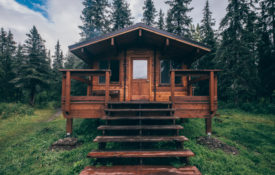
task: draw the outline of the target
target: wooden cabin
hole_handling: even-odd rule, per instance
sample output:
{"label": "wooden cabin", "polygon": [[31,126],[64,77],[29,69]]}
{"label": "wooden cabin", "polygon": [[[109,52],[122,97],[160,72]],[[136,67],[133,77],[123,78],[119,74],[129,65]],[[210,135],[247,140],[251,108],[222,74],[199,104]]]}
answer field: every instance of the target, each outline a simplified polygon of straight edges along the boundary
{"label": "wooden cabin", "polygon": [[[98,118],[104,120],[106,124],[94,129],[102,131],[102,135],[96,137],[93,141],[98,143],[98,149],[88,153],[88,157],[98,159],[131,158],[139,160],[142,166],[105,166],[101,167],[93,166],[86,167],[80,174],[106,174],[111,172],[118,174],[201,174],[195,166],[187,166],[180,168],[176,168],[169,166],[155,166],[143,165],[144,159],[152,158],[158,160],[164,158],[175,158],[188,163],[187,158],[195,155],[192,151],[183,149],[183,142],[188,141],[186,137],[179,135],[184,126],[179,124],[178,119],[187,118],[201,118],[205,119],[207,134],[211,134],[211,119],[215,115],[217,108],[217,70],[194,70],[190,69],[191,64],[205,54],[211,51],[208,47],[200,43],[139,23],[132,26],[69,46],[70,51],[86,63],[89,69],[63,69],[62,84],[62,107],[63,115],[67,119],[66,128],[68,135],[72,134],[73,118]],[[200,81],[207,81],[209,85],[209,94],[205,96],[197,96],[193,92],[194,84]],[[84,84],[88,91],[80,96],[77,96],[71,92],[71,80]],[[106,150],[106,145],[111,142],[126,143],[132,146],[123,150]],[[171,142],[177,148],[172,150],[162,150],[154,143]],[[127,163],[135,164],[133,159]],[[113,161],[114,164],[121,161]]]}
{"label": "wooden cabin", "polygon": [[[69,50],[88,65],[89,69],[62,69],[63,74],[62,85],[62,108],[64,117],[67,119],[67,133],[72,134],[72,128],[73,118],[102,118],[106,116],[106,111],[108,104],[117,103],[136,103],[140,102],[147,103],[158,103],[156,102],[171,104],[175,116],[182,118],[204,118],[206,122],[206,133],[211,134],[211,118],[215,115],[217,108],[217,72],[220,70],[195,70],[189,69],[192,63],[205,54],[211,51],[208,47],[198,42],[169,33],[165,31],[154,28],[141,23],[110,33],[94,38],[69,46]],[[193,84],[203,80],[209,81],[209,95],[205,96],[196,96],[193,93]],[[78,81],[87,85],[87,93],[80,96],[73,96],[71,93],[71,79]]]}

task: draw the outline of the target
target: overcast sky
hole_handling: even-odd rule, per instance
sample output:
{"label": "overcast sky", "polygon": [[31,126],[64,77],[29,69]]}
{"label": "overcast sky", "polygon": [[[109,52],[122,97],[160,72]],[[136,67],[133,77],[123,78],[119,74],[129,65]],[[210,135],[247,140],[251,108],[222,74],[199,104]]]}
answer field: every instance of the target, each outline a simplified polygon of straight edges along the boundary
{"label": "overcast sky", "polygon": [[[11,30],[17,42],[23,43],[26,38],[26,33],[28,33],[32,26],[35,25],[42,37],[42,38],[46,40],[46,47],[51,50],[52,54],[54,51],[54,46],[59,39],[64,52],[67,52],[68,45],[70,45],[80,40],[78,25],[81,25],[80,15],[83,8],[82,0],[0,0],[0,27],[2,27],[6,30]],[[220,21],[224,17],[227,4],[227,0],[210,0],[210,8],[216,21],[216,29]],[[132,15],[135,19],[135,23],[141,21],[143,11],[141,10],[145,0],[126,0],[130,5]],[[193,0],[191,4],[194,8],[190,15],[193,19],[193,23],[195,24],[200,22],[202,17],[202,10],[205,4],[205,0]],[[165,11],[169,8],[164,2],[166,0],[154,0],[157,10],[162,9]]]}

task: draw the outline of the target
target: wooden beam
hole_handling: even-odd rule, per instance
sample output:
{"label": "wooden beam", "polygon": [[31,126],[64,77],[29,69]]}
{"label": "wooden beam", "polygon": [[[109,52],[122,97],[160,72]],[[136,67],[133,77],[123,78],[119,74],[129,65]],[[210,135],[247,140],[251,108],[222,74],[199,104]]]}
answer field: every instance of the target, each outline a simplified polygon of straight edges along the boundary
{"label": "wooden beam", "polygon": [[67,71],[66,74],[66,91],[65,110],[66,114],[69,115],[70,111],[70,97],[71,93],[70,95],[71,91],[71,76],[70,71]]}
{"label": "wooden beam", "polygon": [[191,96],[193,95],[192,86],[193,85],[189,83],[191,80],[191,76],[188,76],[188,95]]}
{"label": "wooden beam", "polygon": [[171,86],[171,99],[173,107],[174,107],[175,103],[175,94],[174,96],[175,92],[175,71],[172,70],[171,73],[171,84],[170,82]]}
{"label": "wooden beam", "polygon": [[108,71],[107,70],[106,74],[105,78],[106,76],[105,81],[105,105],[107,108],[107,104],[109,101],[109,91],[110,77],[110,72]]}
{"label": "wooden beam", "polygon": [[170,43],[168,38],[166,38],[166,46],[169,46]]}
{"label": "wooden beam", "polygon": [[139,37],[143,36],[142,35],[142,31],[143,30],[139,29]]}
{"label": "wooden beam", "polygon": [[114,38],[111,38],[111,46],[114,46],[115,42],[114,44]]}
{"label": "wooden beam", "polygon": [[92,94],[92,78],[90,75],[89,78],[88,83],[89,83],[87,87],[87,96],[91,96]]}
{"label": "wooden beam", "polygon": [[71,76],[71,80],[72,79],[79,81],[88,85],[91,85],[91,82],[89,80],[76,76]]}
{"label": "wooden beam", "polygon": [[66,130],[67,136],[70,136],[72,134],[73,128],[73,119],[69,118],[67,118],[66,123]]}
{"label": "wooden beam", "polygon": [[203,75],[205,76],[199,76],[201,77],[191,80],[189,80],[188,84],[193,84],[203,80],[209,79],[209,76],[207,75]]}
{"label": "wooden beam", "polygon": [[214,113],[214,72],[212,71],[210,72],[209,87],[209,91],[210,105],[210,115],[213,111]]}
{"label": "wooden beam", "polygon": [[217,78],[217,74],[215,74],[214,77],[215,91],[214,95],[217,99],[218,94],[217,93],[217,80],[218,82]]}

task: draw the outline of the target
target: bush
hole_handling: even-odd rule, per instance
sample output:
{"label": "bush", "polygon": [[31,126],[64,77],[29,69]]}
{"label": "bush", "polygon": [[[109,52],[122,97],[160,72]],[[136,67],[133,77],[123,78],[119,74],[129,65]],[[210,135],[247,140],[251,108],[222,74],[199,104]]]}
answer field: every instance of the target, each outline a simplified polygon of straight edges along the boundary
{"label": "bush", "polygon": [[33,115],[34,111],[35,110],[31,107],[30,106],[19,103],[0,103],[0,118],[7,118],[13,116],[20,116],[18,117],[29,115]]}

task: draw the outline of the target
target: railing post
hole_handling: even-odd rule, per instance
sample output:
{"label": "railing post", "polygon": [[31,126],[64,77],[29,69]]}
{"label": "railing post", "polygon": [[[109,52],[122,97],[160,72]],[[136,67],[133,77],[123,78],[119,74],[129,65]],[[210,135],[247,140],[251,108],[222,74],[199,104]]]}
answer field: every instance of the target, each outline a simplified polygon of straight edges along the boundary
{"label": "railing post", "polygon": [[90,76],[87,78],[89,79],[89,83],[87,87],[87,96],[91,96],[92,94],[92,77]]}
{"label": "railing post", "polygon": [[105,76],[106,74],[105,78],[106,76],[105,85],[105,106],[107,106],[107,104],[109,101],[109,90],[110,76],[110,71],[106,71]]}
{"label": "railing post", "polygon": [[65,73],[62,73],[62,88],[61,103],[62,109],[64,110],[63,106],[64,107],[65,106],[65,102],[66,90],[66,77]]}
{"label": "railing post", "polygon": [[188,76],[188,94],[189,96],[193,96],[193,92],[192,85],[193,84],[189,83],[191,79],[191,76]]}
{"label": "railing post", "polygon": [[66,87],[65,85],[66,89],[66,93],[65,102],[65,107],[66,115],[69,115],[70,111],[70,101],[71,85],[71,75],[70,71],[67,71],[66,74]]}
{"label": "railing post", "polygon": [[214,95],[215,97],[216,99],[218,95],[217,94],[217,80],[218,82],[217,78],[217,74],[215,74],[214,77],[215,91]]}
{"label": "railing post", "polygon": [[214,85],[215,87],[214,82],[214,72],[212,71],[210,72],[209,83],[209,92],[210,106],[210,112],[211,114],[214,110],[214,92],[215,94],[214,89]]}
{"label": "railing post", "polygon": [[175,72],[173,69],[171,72],[171,101],[174,108],[175,100],[175,94],[174,96],[175,90]]}

